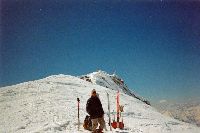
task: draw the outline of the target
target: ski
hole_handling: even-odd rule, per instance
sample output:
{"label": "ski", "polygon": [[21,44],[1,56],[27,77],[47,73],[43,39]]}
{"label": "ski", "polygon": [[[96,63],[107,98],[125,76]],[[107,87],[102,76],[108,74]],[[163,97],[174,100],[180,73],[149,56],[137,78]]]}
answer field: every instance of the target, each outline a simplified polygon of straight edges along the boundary
{"label": "ski", "polygon": [[119,104],[119,97],[120,95],[118,90],[116,100],[117,114],[117,121],[115,121],[115,116],[113,122],[111,124],[114,129],[118,128],[123,129],[124,128],[123,117],[121,122],[120,123],[121,112],[123,112],[123,106]]}
{"label": "ski", "polygon": [[111,121],[110,110],[110,105],[109,94],[107,92],[108,105],[108,111],[109,121],[110,131],[112,131]]}

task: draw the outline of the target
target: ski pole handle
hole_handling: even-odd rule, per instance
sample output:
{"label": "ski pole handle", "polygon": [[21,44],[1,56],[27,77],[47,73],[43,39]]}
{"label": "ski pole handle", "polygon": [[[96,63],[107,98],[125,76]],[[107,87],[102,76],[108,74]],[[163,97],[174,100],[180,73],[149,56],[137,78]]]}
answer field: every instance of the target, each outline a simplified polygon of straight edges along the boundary
{"label": "ski pole handle", "polygon": [[80,102],[80,100],[81,99],[77,98],[77,101]]}

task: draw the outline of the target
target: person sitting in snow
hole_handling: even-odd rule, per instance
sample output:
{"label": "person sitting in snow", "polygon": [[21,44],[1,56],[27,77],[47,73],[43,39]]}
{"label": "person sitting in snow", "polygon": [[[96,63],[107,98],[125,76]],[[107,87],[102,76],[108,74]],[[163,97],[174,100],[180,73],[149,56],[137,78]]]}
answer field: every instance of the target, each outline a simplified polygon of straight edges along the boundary
{"label": "person sitting in snow", "polygon": [[98,130],[96,128],[98,127],[98,123],[100,124],[98,132],[99,131],[101,132],[103,129],[105,125],[104,116],[104,111],[102,107],[101,101],[100,100],[97,96],[96,90],[94,88],[91,93],[91,97],[88,100],[86,106],[86,110],[89,115],[90,115],[92,123],[92,131],[95,132]]}

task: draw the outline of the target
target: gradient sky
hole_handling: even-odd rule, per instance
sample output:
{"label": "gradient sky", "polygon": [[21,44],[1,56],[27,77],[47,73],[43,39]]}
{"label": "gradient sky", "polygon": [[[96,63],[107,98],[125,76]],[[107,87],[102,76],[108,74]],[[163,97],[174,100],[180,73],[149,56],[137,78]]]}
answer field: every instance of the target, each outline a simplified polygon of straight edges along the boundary
{"label": "gradient sky", "polygon": [[124,79],[126,84],[138,94],[151,100],[167,99],[182,100],[199,97],[200,91],[200,2],[196,1],[188,2],[184,2],[148,1],[120,0],[106,1],[79,0],[81,1],[67,0],[8,0],[1,0],[1,35],[1,47],[0,51],[1,55],[0,62],[0,86],[5,86],[36,79],[55,74],[81,75],[101,69],[110,73],[115,72]]}

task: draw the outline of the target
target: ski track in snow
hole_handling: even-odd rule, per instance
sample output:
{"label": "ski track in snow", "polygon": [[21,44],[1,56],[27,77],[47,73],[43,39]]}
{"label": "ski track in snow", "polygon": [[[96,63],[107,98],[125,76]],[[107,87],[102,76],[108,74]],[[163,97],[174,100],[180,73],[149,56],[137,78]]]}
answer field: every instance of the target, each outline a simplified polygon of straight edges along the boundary
{"label": "ski track in snow", "polygon": [[[87,113],[86,112],[85,108],[87,100],[90,96],[90,93],[93,88],[95,88],[99,94],[105,113],[105,121],[108,122],[108,116],[107,99],[106,92],[108,92],[110,96],[110,102],[111,113],[115,111],[116,105],[115,101],[116,95],[116,90],[112,90],[108,88],[102,87],[80,79],[76,77],[63,75],[55,75],[39,80],[22,83],[17,85],[0,88],[0,133],[16,133],[27,132],[31,133],[46,132],[81,133],[83,132],[90,133],[89,131],[83,129],[82,125],[85,117]],[[166,117],[159,113],[152,107],[134,98],[123,93],[120,93],[120,104],[125,106],[122,114],[125,126],[124,130],[115,129],[111,132],[112,131],[104,131],[110,133],[180,133],[200,133],[200,128],[194,126],[168,117]],[[80,128],[78,131],[77,108],[77,103],[76,99],[78,96],[80,99]],[[109,127],[107,123],[106,123],[107,130]],[[113,119],[113,114],[111,114],[111,119]]]}

